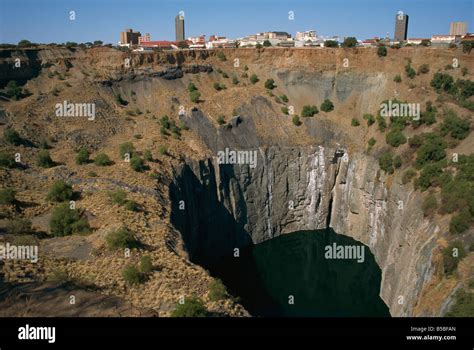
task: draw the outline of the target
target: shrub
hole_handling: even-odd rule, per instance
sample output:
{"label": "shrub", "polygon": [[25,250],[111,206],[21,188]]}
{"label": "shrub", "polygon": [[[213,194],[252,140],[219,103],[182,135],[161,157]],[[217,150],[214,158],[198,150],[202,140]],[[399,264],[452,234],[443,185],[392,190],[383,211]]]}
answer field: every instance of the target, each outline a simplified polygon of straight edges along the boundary
{"label": "shrub", "polygon": [[393,166],[396,168],[400,168],[402,164],[402,161],[400,156],[398,155],[393,158]]}
{"label": "shrub", "polygon": [[406,143],[406,138],[402,132],[398,130],[394,129],[396,130],[391,130],[386,136],[386,143],[392,146],[393,147],[398,147],[401,145]]}
{"label": "shrub", "polygon": [[141,257],[140,262],[140,271],[143,273],[148,273],[152,272],[153,268],[153,265],[151,257],[147,255],[145,255]]}
{"label": "shrub", "polygon": [[133,155],[131,159],[130,160],[130,165],[132,169],[138,172],[142,172],[148,169],[149,168],[145,165],[144,160],[137,155]]}
{"label": "shrub", "polygon": [[122,159],[124,158],[127,153],[131,158],[134,154],[135,148],[132,142],[126,142],[119,145],[119,152]]}
{"label": "shrub", "polygon": [[333,110],[334,109],[334,105],[333,104],[329,99],[325,99],[321,105],[321,110],[325,112],[329,112]]}
{"label": "shrub", "polygon": [[340,47],[339,46],[339,45],[337,41],[333,40],[326,40],[324,44],[325,47],[334,48]]}
{"label": "shrub", "polygon": [[32,224],[30,220],[18,218],[13,220],[12,220],[7,223],[6,228],[7,233],[15,235],[24,234],[30,234],[33,232],[32,228]]}
{"label": "shrub", "polygon": [[446,156],[445,150],[446,146],[446,142],[438,135],[434,133],[424,134],[423,144],[419,148],[417,152],[416,164],[419,166],[423,166],[425,164],[429,162],[435,162],[444,159]]}
{"label": "shrub", "polygon": [[343,44],[342,42],[342,47],[349,48],[356,47],[357,45],[357,39],[354,37],[347,37],[346,39],[345,37]]}
{"label": "shrub", "polygon": [[281,100],[285,103],[288,103],[289,99],[288,99],[287,95],[284,94],[279,96]]}
{"label": "shrub", "polygon": [[248,71],[249,69],[250,68],[246,65],[244,65],[243,69],[245,70],[243,71]]}
{"label": "shrub", "polygon": [[209,299],[212,301],[217,301],[225,299],[228,297],[228,293],[225,286],[224,285],[220,279],[215,279],[210,283],[209,290]]}
{"label": "shrub", "polygon": [[124,205],[126,201],[127,195],[125,191],[120,189],[114,192],[110,192],[108,193],[109,197],[113,204]]}
{"label": "shrub", "polygon": [[428,73],[430,69],[429,70],[429,65],[427,64],[422,64],[418,69],[418,74],[426,74]]}
{"label": "shrub", "polygon": [[192,82],[191,81],[188,85],[188,91],[191,92],[198,90],[194,83]]}
{"label": "shrub", "polygon": [[461,289],[456,292],[454,298],[454,302],[449,311],[445,315],[445,317],[474,317],[474,293],[463,290],[465,289]]}
{"label": "shrub", "polygon": [[376,140],[372,137],[368,140],[368,143],[369,147],[372,147],[376,144]]}
{"label": "shrub", "polygon": [[281,110],[283,114],[287,115],[289,114],[289,110],[288,107],[284,106],[280,108],[282,109]]}
{"label": "shrub", "polygon": [[67,203],[63,203],[54,208],[49,224],[51,233],[55,236],[64,236],[69,235],[75,233],[86,233],[90,232],[90,226],[88,221],[83,212],[76,209],[70,209],[69,204]]}
{"label": "shrub", "polygon": [[153,160],[152,152],[149,150],[145,150],[144,154],[143,155],[144,160],[152,162]]}
{"label": "shrub", "polygon": [[164,146],[160,146],[158,150],[161,155],[167,155],[168,153],[167,148]]}
{"label": "shrub", "polygon": [[76,157],[76,164],[80,165],[89,163],[89,153],[86,149],[82,148],[81,148],[77,154]]}
{"label": "shrub", "polygon": [[7,128],[4,132],[4,138],[7,143],[17,146],[22,144],[23,143],[23,139],[21,137],[18,132],[13,129],[9,128]]}
{"label": "shrub", "polygon": [[15,100],[19,100],[22,96],[22,88],[19,86],[18,86],[17,82],[12,80],[11,82],[10,80],[6,86],[6,95],[9,97],[14,99]]}
{"label": "shrub", "polygon": [[204,317],[208,316],[208,312],[201,299],[195,297],[185,298],[185,299],[183,304],[178,303],[170,316],[174,317]]}
{"label": "shrub", "polygon": [[135,248],[138,246],[138,242],[132,233],[127,229],[127,228],[123,227],[119,229],[111,232],[105,237],[106,243],[109,249],[116,249]]}
{"label": "shrub", "polygon": [[394,78],[394,82],[399,83],[403,82],[402,81],[402,79],[400,75],[398,73]]}
{"label": "shrub", "polygon": [[136,212],[139,211],[140,208],[138,203],[132,200],[127,200],[124,205],[124,206],[127,210]]}
{"label": "shrub", "polygon": [[444,271],[446,275],[451,275],[455,271],[457,267],[459,262],[465,257],[466,253],[463,244],[459,241],[454,241],[449,244],[446,248],[442,250],[444,266]]}
{"label": "shrub", "polygon": [[220,51],[217,53],[217,57],[221,60],[219,61],[226,61],[226,57],[224,53],[225,52]]}
{"label": "shrub", "polygon": [[420,147],[423,143],[423,136],[417,134],[412,137],[408,139],[408,143],[410,147],[415,148],[416,148]]}
{"label": "shrub", "polygon": [[259,80],[256,74],[252,74],[250,77],[250,81],[252,84],[256,84]]}
{"label": "shrub", "polygon": [[359,121],[357,120],[359,119],[353,118],[352,118],[351,122],[351,126],[352,126],[356,127],[360,125]]}
{"label": "shrub", "polygon": [[416,71],[412,68],[410,64],[407,64],[405,67],[405,71],[407,75],[410,79],[413,79],[416,75]]}
{"label": "shrub", "polygon": [[5,205],[11,205],[16,203],[16,199],[15,197],[16,193],[13,189],[7,188],[0,190],[0,204]]}
{"label": "shrub", "polygon": [[62,180],[57,180],[53,185],[49,191],[47,195],[47,200],[52,201],[58,202],[62,202],[73,199],[73,190],[71,185]]}
{"label": "shrub", "polygon": [[264,47],[268,47],[272,46],[271,42],[269,40],[265,40],[263,43],[263,44]]}
{"label": "shrub", "polygon": [[104,153],[101,153],[97,154],[94,160],[94,164],[100,166],[107,166],[112,164],[112,163],[109,157]]}
{"label": "shrub", "polygon": [[13,168],[17,165],[13,156],[9,154],[4,152],[0,152],[0,167],[9,168]]}
{"label": "shrub", "polygon": [[458,214],[454,215],[451,219],[449,226],[449,231],[454,234],[458,234],[462,233],[468,229],[471,223],[472,219],[472,218],[468,210],[463,210]]}
{"label": "shrub", "polygon": [[364,120],[367,120],[367,125],[370,126],[375,123],[375,117],[371,114],[364,114],[363,117]]}
{"label": "shrub", "polygon": [[437,202],[436,196],[433,194],[429,194],[424,200],[422,204],[422,209],[425,217],[428,216],[429,216],[436,210],[438,205]]}
{"label": "shrub", "polygon": [[127,264],[124,268],[122,272],[122,276],[124,280],[128,283],[132,285],[135,284],[139,284],[143,282],[144,280],[143,276],[140,272],[137,267],[132,264]]}
{"label": "shrub", "polygon": [[466,119],[462,119],[457,116],[455,112],[450,110],[444,118],[443,122],[440,126],[440,132],[443,137],[448,134],[452,137],[456,139],[461,140],[465,138],[469,135],[470,131],[470,122]]}
{"label": "shrub", "polygon": [[116,93],[114,97],[116,102],[121,105],[124,106],[128,105],[128,102],[122,98],[121,94],[120,93]]}
{"label": "shrub", "polygon": [[423,167],[421,171],[420,176],[416,179],[415,184],[415,188],[422,190],[420,191],[424,191],[431,186],[435,186],[438,182],[440,177],[443,173],[441,164],[436,163],[434,164],[428,164]]}
{"label": "shrub", "polygon": [[439,93],[443,91],[448,92],[452,90],[454,85],[454,81],[452,77],[448,74],[440,73],[438,72],[434,74],[433,78],[430,83],[431,87],[432,87]]}
{"label": "shrub", "polygon": [[383,154],[382,155],[379,159],[379,165],[381,169],[390,174],[392,174],[394,171],[393,162],[393,158],[391,153],[387,152]]}
{"label": "shrub", "polygon": [[219,115],[219,117],[217,119],[217,123],[220,125],[222,125],[226,123],[225,118],[225,116],[223,115]]}
{"label": "shrub", "polygon": [[302,114],[301,112],[302,117],[312,117],[319,112],[318,108],[314,105],[306,105],[303,107]]}
{"label": "shrub", "polygon": [[161,117],[159,122],[162,127],[166,129],[169,129],[171,125],[171,123],[169,117],[166,115],[165,115]]}
{"label": "shrub", "polygon": [[226,86],[223,84],[221,84],[217,82],[216,81],[213,85],[214,89],[217,89],[215,90],[220,91],[226,89]]}
{"label": "shrub", "polygon": [[384,45],[380,45],[377,50],[377,55],[380,57],[385,57],[387,54],[387,49]]}
{"label": "shrub", "polygon": [[402,177],[402,184],[404,184],[404,185],[410,182],[416,175],[417,174],[415,170],[413,169],[409,169],[405,171]]}
{"label": "shrub", "polygon": [[274,83],[274,80],[272,79],[267,79],[264,85],[266,89],[272,90],[273,89],[276,87]]}
{"label": "shrub", "polygon": [[199,91],[192,91],[190,94],[190,98],[193,103],[198,103],[200,100],[201,95]]}
{"label": "shrub", "polygon": [[387,125],[384,117],[380,116],[377,116],[376,118],[378,125],[378,127],[379,131],[384,132],[386,129]]}
{"label": "shrub", "polygon": [[233,75],[232,79],[232,83],[233,85],[237,85],[239,82],[239,81],[236,75]]}
{"label": "shrub", "polygon": [[298,115],[294,115],[292,118],[292,123],[296,126],[300,126],[301,124],[301,123],[300,119]]}
{"label": "shrub", "polygon": [[49,168],[54,166],[56,164],[55,163],[51,158],[49,152],[46,150],[42,150],[38,153],[37,160],[37,165],[44,168]]}

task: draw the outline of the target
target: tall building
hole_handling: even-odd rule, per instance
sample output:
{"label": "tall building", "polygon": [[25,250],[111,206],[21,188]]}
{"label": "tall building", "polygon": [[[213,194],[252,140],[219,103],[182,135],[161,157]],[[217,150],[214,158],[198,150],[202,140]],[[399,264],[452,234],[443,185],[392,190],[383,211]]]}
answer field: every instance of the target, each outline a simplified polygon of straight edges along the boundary
{"label": "tall building", "polygon": [[120,42],[121,44],[125,44],[138,45],[139,43],[139,38],[141,35],[141,33],[139,32],[135,32],[131,29],[126,29],[125,31],[120,33]]}
{"label": "tall building", "polygon": [[467,34],[467,22],[451,22],[450,26],[450,30],[449,34],[452,35],[459,35],[463,36]]}
{"label": "tall building", "polygon": [[396,16],[395,28],[394,39],[396,41],[406,41],[407,37],[409,16],[401,12],[398,12]]}
{"label": "tall building", "polygon": [[143,43],[144,42],[150,42],[151,40],[151,35],[149,33],[145,33],[144,35],[139,37],[138,40],[139,38],[139,44]]}
{"label": "tall building", "polygon": [[175,24],[176,40],[177,42],[186,40],[185,39],[185,32],[184,21],[184,17],[180,15],[177,15],[175,19]]}

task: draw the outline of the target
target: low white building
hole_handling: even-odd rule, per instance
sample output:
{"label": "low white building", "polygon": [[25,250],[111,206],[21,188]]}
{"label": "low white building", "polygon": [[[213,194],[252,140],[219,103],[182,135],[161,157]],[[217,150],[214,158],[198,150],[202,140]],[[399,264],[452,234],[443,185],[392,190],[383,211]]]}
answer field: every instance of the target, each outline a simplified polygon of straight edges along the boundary
{"label": "low white building", "polygon": [[431,41],[433,45],[447,45],[455,43],[460,42],[461,38],[461,36],[451,35],[434,35],[431,37]]}

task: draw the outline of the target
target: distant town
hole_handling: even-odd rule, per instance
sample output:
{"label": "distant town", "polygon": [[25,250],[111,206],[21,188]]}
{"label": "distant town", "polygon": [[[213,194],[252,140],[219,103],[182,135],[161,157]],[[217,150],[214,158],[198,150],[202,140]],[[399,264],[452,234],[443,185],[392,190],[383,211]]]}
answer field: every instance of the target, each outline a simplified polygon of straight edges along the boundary
{"label": "distant town", "polygon": [[388,34],[384,37],[377,37],[361,40],[354,37],[320,36],[316,30],[296,31],[294,38],[290,33],[283,31],[270,31],[253,34],[240,38],[229,38],[215,34],[211,35],[206,40],[206,35],[191,36],[186,38],[185,33],[185,21],[184,14],[180,13],[175,18],[175,41],[153,40],[150,33],[141,34],[141,32],[128,29],[120,33],[119,47],[126,48],[139,52],[158,50],[177,50],[188,49],[192,50],[224,48],[294,47],[298,48],[309,47],[336,47],[340,46],[351,47],[376,47],[382,45],[399,47],[404,46],[413,46],[417,45],[439,47],[457,47],[467,42],[471,47],[474,42],[474,33],[467,33],[468,22],[451,22],[448,34],[434,34],[430,37],[424,38],[411,38],[407,37],[409,26],[409,15],[401,12],[395,13],[395,23],[393,39]]}

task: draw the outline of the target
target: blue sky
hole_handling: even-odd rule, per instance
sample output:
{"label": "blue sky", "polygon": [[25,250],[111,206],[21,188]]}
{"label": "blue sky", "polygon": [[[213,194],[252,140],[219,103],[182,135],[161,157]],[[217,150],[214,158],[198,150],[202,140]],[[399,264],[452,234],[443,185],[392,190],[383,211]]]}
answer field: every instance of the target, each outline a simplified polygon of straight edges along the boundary
{"label": "blue sky", "polygon": [[[474,0],[219,0],[42,0],[0,0],[0,43],[15,43],[22,39],[43,43],[72,41],[83,42],[101,40],[107,43],[116,43],[119,39],[119,33],[125,28],[151,33],[152,40],[174,40],[174,18],[181,9],[185,12],[185,24],[186,36],[202,34],[210,35],[215,34],[231,37],[239,37],[258,32],[270,30],[286,31],[294,35],[296,31],[314,29],[321,35],[356,36],[359,40],[388,34],[393,37],[395,14],[401,10],[410,15],[408,37],[429,37],[433,34],[448,34],[450,21],[468,21],[468,31],[473,31]],[[69,10],[76,11],[76,21],[69,21]],[[288,11],[294,11],[295,17],[292,21],[288,19]]]}

